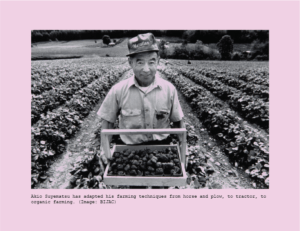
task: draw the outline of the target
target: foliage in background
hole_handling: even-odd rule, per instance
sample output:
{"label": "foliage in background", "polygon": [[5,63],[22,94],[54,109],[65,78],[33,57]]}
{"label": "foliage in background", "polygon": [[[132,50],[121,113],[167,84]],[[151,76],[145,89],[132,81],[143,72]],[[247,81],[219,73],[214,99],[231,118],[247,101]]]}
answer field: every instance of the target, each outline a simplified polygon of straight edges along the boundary
{"label": "foliage in background", "polygon": [[187,46],[176,46],[173,53],[169,58],[176,59],[190,59],[190,53],[188,49],[187,50]]}
{"label": "foliage in background", "polygon": [[103,43],[107,45],[111,42],[111,40],[109,36],[108,35],[104,35],[102,38]]}
{"label": "foliage in background", "polygon": [[216,60],[221,58],[221,57],[218,51],[210,48],[202,44],[196,44],[195,49],[191,48],[187,45],[175,46],[174,48],[174,52],[170,55],[168,55],[168,58],[175,59],[181,59],[200,60]]}
{"label": "foliage in background", "polygon": [[237,61],[241,60],[242,59],[241,56],[242,56],[240,52],[234,52],[232,56],[232,60]]}
{"label": "foliage in background", "polygon": [[161,58],[166,58],[167,57],[166,48],[166,41],[165,40],[161,40],[159,44],[159,51],[160,49],[159,54]]}
{"label": "foliage in background", "polygon": [[185,39],[182,43],[182,45],[183,47],[188,45],[188,40]]}
{"label": "foliage in background", "polygon": [[258,55],[264,55],[268,57],[269,57],[269,41],[262,42],[258,40],[256,40],[252,42],[251,46],[251,50],[256,53],[256,54],[255,58]]}
{"label": "foliage in background", "polygon": [[231,58],[231,54],[233,50],[233,41],[229,35],[226,35],[221,38],[221,39],[217,44],[217,46],[221,55],[222,60],[230,60]]}
{"label": "foliage in background", "polygon": [[268,41],[269,39],[269,31],[267,30],[186,30],[182,35],[182,39],[187,39],[189,42],[194,43],[198,40],[204,41],[202,42],[205,43],[217,43],[223,35],[228,35],[233,39],[234,43],[250,43],[254,41],[254,40],[258,40],[262,42]]}

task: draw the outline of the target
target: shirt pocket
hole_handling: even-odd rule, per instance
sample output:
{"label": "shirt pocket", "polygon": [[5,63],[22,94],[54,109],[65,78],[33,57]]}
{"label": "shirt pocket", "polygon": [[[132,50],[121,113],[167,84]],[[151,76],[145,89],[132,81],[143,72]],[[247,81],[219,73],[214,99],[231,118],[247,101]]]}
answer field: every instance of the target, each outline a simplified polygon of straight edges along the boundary
{"label": "shirt pocket", "polygon": [[123,124],[126,129],[139,129],[143,128],[142,117],[142,111],[138,109],[122,109],[121,112],[121,119]]}
{"label": "shirt pocket", "polygon": [[170,119],[169,121],[170,114],[170,110],[166,109],[158,109],[160,110],[155,110],[154,119],[154,124],[155,128],[167,128],[169,127]]}

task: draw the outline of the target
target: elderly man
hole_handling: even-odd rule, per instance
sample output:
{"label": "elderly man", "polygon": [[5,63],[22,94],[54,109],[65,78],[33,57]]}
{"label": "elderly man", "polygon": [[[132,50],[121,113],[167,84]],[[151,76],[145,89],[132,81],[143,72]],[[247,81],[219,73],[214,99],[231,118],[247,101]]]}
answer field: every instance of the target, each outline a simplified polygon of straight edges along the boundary
{"label": "elderly man", "polygon": [[[153,129],[170,128],[170,122],[173,122],[174,127],[180,128],[180,123],[184,116],[178,100],[177,92],[174,86],[169,82],[157,76],[157,68],[160,59],[159,52],[155,37],[150,33],[145,34],[141,34],[129,40],[128,45],[129,52],[128,57],[129,64],[133,71],[134,75],[127,79],[121,81],[112,87],[102,104],[97,114],[102,118],[102,129],[112,129],[117,118],[119,117],[119,129]],[[126,144],[170,144],[171,138],[166,134],[152,134],[150,135],[140,134],[138,135],[120,135],[122,141]]]}

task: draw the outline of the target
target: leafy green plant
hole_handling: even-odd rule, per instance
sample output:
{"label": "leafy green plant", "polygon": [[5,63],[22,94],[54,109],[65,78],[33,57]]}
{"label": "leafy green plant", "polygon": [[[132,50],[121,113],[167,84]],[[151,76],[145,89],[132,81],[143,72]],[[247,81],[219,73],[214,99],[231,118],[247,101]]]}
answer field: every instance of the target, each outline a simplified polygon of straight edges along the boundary
{"label": "leafy green plant", "polygon": [[[128,68],[130,67],[122,65],[120,66],[114,65],[105,67],[104,74],[95,81],[75,93],[70,100],[65,103],[65,105],[59,108],[54,112],[48,111],[47,113],[40,115],[40,119],[32,129],[31,133],[32,137],[31,144],[32,148],[31,153],[32,165],[31,163],[32,183],[31,181],[32,187],[40,181],[47,179],[46,171],[52,163],[52,159],[54,155],[60,154],[65,151],[66,144],[65,140],[73,137],[81,127],[82,119],[88,115],[100,98],[104,98],[107,92],[111,87]],[[75,74],[80,75],[85,72],[84,67]],[[93,69],[95,73],[99,70]],[[55,92],[59,95],[61,92]]]}
{"label": "leafy green plant", "polygon": [[224,84],[218,80],[213,80],[194,71],[189,69],[181,68],[180,67],[179,72],[180,73],[194,81],[204,87],[211,91],[214,95],[223,100],[227,102],[230,106],[241,114],[244,118],[257,124],[264,128],[269,129],[269,111],[268,102],[256,98],[252,96],[247,95],[239,90],[228,86]]}
{"label": "leafy green plant", "polygon": [[269,183],[268,177],[269,175],[269,157],[268,146],[264,140],[250,128],[246,126],[238,119],[233,111],[224,107],[221,101],[213,98],[210,92],[204,88],[198,85],[192,85],[185,80],[181,78],[179,73],[175,69],[165,68],[161,70],[167,77],[182,93],[187,99],[189,101],[195,112],[210,132],[225,145],[223,149],[233,163],[237,166],[243,167],[246,173],[248,173],[250,177],[263,183],[268,187]]}

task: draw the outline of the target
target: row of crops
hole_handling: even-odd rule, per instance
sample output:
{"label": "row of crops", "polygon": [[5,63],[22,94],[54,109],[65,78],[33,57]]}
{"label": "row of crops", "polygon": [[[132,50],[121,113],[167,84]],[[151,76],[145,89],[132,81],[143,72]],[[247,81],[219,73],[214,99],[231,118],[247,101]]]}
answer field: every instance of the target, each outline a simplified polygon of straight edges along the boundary
{"label": "row of crops", "polygon": [[[166,76],[183,94],[191,105],[195,113],[203,124],[212,135],[224,145],[220,146],[234,164],[243,167],[252,179],[260,181],[268,187],[269,183],[269,163],[268,140],[256,131],[262,129],[268,132],[269,114],[268,101],[269,97],[268,86],[268,72],[264,69],[237,72],[230,70],[207,68],[189,67],[183,66],[160,69]],[[67,141],[75,136],[82,128],[83,121],[101,100],[105,98],[108,91],[129,68],[125,59],[111,59],[107,58],[98,63],[89,59],[82,59],[76,62],[68,60],[32,62],[32,83],[31,87],[32,95],[31,165],[32,176],[31,180],[32,188],[49,177],[47,173],[56,155],[66,153]],[[74,188],[80,189],[107,188],[102,181],[105,168],[100,157],[99,148],[92,145],[80,153],[80,157],[72,162],[72,168],[68,170],[71,175],[70,185]],[[199,148],[197,144],[199,139],[193,126],[185,121],[187,129],[187,140],[190,154],[187,160],[187,172],[189,176],[189,187],[195,188],[204,187],[210,176],[215,171],[207,163],[207,156],[199,154]],[[258,130],[248,126],[245,120],[259,126]],[[95,133],[95,139],[100,140],[100,126]],[[175,135],[172,143],[178,142]],[[117,143],[117,136],[111,143]]]}
{"label": "row of crops", "polygon": [[[219,76],[226,77],[230,76],[243,81],[255,84],[262,85],[269,87],[269,69],[267,65],[263,62],[237,62],[233,61],[233,62],[227,61],[229,62],[215,61],[194,61],[193,60],[191,64],[187,64],[187,60],[181,60],[181,62],[170,60],[169,62],[172,67],[178,67],[195,69],[200,73],[208,77],[215,77]],[[161,61],[164,63],[166,61]]]}
{"label": "row of crops", "polygon": [[[40,119],[41,115],[46,113],[56,108],[71,99],[76,92],[85,87],[89,84],[100,78],[101,76],[105,74],[105,70],[101,69],[96,73],[90,74],[67,72],[67,75],[62,74],[54,76],[50,79],[48,77],[44,78],[41,78],[40,84],[34,84],[32,87],[32,93],[37,92],[41,94],[32,94],[31,108],[32,116],[31,120],[33,124]],[[45,90],[45,86],[43,90],[39,87],[48,84],[44,82],[48,82],[49,86],[53,86],[51,90]],[[54,85],[57,83],[62,83],[59,85]]]}
{"label": "row of crops", "polygon": [[[232,108],[243,116],[247,120],[260,126],[265,129],[269,129],[269,104],[268,99],[269,97],[268,88],[265,87],[263,91],[260,86],[253,87],[253,83],[245,84],[239,86],[233,87],[228,86],[225,82],[226,77],[222,76],[216,77],[207,77],[192,69],[186,68],[181,68],[176,70],[181,74],[207,89],[220,99],[229,104]],[[250,93],[244,93],[245,89],[258,89],[259,93],[258,95],[248,94]],[[217,80],[218,77],[221,81]],[[233,83],[233,81],[230,82]]]}
{"label": "row of crops", "polygon": [[251,81],[247,81],[247,82],[238,77],[235,77],[226,73],[215,73],[213,74],[205,69],[191,68],[185,67],[181,67],[182,74],[195,75],[202,75],[211,78],[212,80],[216,80],[222,82],[222,83],[246,93],[246,94],[256,96],[254,97],[260,98],[267,102],[269,99],[269,86],[267,85],[261,84],[257,84]]}
{"label": "row of crops", "polygon": [[[262,182],[268,187],[269,183],[269,159],[268,142],[264,139],[252,128],[244,125],[243,121],[237,116],[236,111],[225,106],[223,101],[217,91],[222,91],[222,87],[226,92],[226,84],[221,87],[216,84],[212,84],[213,80],[202,75],[197,75],[192,71],[187,71],[171,67],[171,68],[165,68],[161,69],[162,73],[178,88],[190,103],[195,113],[202,122],[207,128],[210,133],[217,139],[223,143],[223,150],[228,156],[231,161],[239,166],[243,167],[252,179]],[[240,103],[238,98],[236,102],[231,98],[226,97],[226,93],[221,93],[224,95],[223,100],[231,100],[231,104]],[[182,74],[197,82],[193,84],[182,76]],[[268,120],[268,116],[263,110],[261,118]],[[255,99],[256,103],[260,99]],[[237,107],[232,108],[237,109]]]}
{"label": "row of crops", "polygon": [[221,76],[224,77],[228,76],[236,78],[244,81],[250,83],[257,84],[263,86],[269,87],[269,75],[268,70],[262,69],[254,69],[239,71],[222,71],[214,69],[209,69],[211,70],[200,68],[199,71],[202,74],[209,77]]}
{"label": "row of crops", "polygon": [[[34,94],[32,96],[32,115],[36,117],[32,120],[31,139],[31,174],[32,172],[31,183],[32,187],[39,182],[47,178],[46,172],[49,168],[52,162],[53,156],[63,153],[66,148],[66,140],[72,138],[80,130],[83,120],[100,100],[104,98],[108,91],[115,82],[119,80],[123,73],[129,69],[129,66],[121,65],[116,65],[91,64],[87,61],[82,61],[81,65],[75,64],[71,62],[37,62],[33,63],[32,76],[34,79],[32,89]],[[52,89],[40,88],[38,82],[47,82]],[[47,74],[52,73],[52,76]],[[40,74],[40,81],[38,77]]]}

